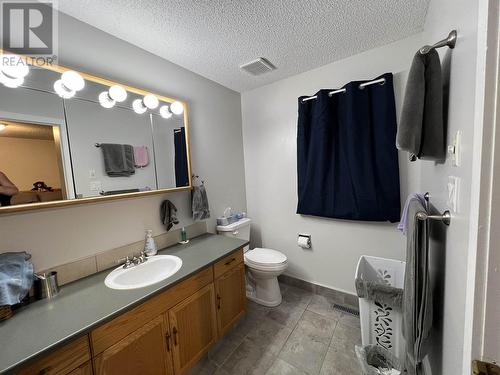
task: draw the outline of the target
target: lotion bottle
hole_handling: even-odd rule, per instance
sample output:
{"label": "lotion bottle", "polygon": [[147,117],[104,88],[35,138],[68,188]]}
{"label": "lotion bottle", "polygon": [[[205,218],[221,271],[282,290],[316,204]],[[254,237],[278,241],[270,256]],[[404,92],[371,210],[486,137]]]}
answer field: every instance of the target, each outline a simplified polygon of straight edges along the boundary
{"label": "lotion bottle", "polygon": [[153,256],[157,254],[157,248],[152,234],[152,230],[147,230],[146,233],[145,240],[144,251],[147,256]]}

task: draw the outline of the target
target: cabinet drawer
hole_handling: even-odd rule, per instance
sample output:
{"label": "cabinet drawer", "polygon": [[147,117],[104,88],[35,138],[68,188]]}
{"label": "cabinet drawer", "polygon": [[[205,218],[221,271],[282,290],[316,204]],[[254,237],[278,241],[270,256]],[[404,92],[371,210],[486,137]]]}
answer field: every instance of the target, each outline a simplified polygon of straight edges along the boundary
{"label": "cabinet drawer", "polygon": [[19,373],[20,375],[37,374],[45,374],[62,375],[67,374],[76,369],[90,360],[90,353],[88,336],[84,336],[72,342],[50,354],[38,361],[22,369]]}
{"label": "cabinet drawer", "polygon": [[94,355],[99,354],[142,326],[146,323],[150,321],[213,281],[213,274],[212,267],[208,267],[195,275],[170,288],[140,305],[109,322],[97,328],[91,332],[91,339]]}
{"label": "cabinet drawer", "polygon": [[226,272],[232,269],[242,263],[244,258],[243,255],[243,249],[240,249],[225,257],[214,265],[214,277],[215,279],[221,276]]}

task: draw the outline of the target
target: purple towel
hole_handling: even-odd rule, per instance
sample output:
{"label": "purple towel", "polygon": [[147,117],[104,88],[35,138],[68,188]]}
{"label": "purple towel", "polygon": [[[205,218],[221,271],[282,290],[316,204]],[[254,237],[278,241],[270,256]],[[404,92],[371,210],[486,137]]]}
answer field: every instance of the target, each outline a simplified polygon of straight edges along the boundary
{"label": "purple towel", "polygon": [[408,213],[410,202],[413,200],[419,200],[423,207],[427,207],[426,206],[427,203],[425,199],[424,194],[418,193],[413,193],[408,196],[405,204],[403,210],[400,222],[398,225],[397,229],[403,233],[405,235],[407,234],[408,228]]}
{"label": "purple towel", "polygon": [[140,168],[146,167],[149,163],[149,157],[148,148],[145,146],[134,146],[133,149],[134,149],[134,153],[135,167]]}

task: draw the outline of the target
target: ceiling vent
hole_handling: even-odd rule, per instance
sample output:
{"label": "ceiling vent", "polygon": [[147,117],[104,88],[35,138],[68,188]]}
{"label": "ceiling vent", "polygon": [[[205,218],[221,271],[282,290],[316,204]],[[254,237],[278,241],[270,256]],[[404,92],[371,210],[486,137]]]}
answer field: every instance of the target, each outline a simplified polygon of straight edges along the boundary
{"label": "ceiling vent", "polygon": [[240,69],[252,75],[256,76],[261,75],[276,69],[276,67],[266,59],[264,58],[259,58],[257,59],[252,61],[244,64],[240,66]]}

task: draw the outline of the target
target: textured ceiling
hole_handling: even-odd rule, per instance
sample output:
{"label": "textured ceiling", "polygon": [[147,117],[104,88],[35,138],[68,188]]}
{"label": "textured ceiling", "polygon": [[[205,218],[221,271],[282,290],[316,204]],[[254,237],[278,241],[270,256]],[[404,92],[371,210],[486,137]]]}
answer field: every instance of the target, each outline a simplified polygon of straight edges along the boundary
{"label": "textured ceiling", "polygon": [[[238,0],[59,0],[59,7],[61,11],[223,85],[240,92],[260,86],[309,70],[357,53],[404,38],[422,30],[429,0]],[[277,66],[277,70],[259,77],[251,76],[239,69],[239,65],[259,57],[265,57]]]}

